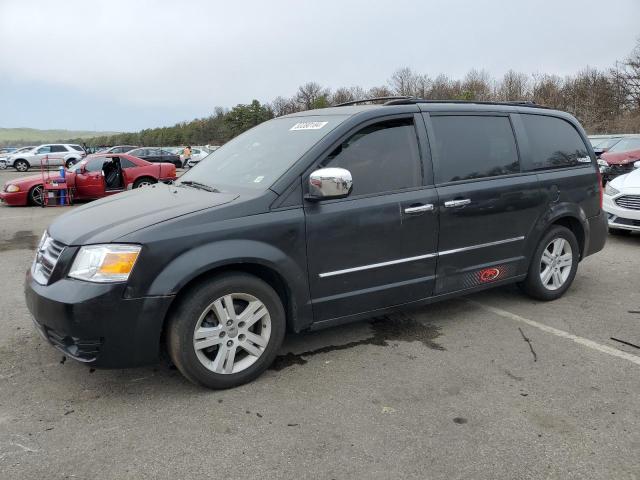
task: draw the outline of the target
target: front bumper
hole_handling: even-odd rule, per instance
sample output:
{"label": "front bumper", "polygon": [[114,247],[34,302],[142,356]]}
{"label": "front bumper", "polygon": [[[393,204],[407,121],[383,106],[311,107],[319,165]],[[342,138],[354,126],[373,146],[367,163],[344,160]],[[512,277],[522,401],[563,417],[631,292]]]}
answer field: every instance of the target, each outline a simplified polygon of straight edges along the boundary
{"label": "front bumper", "polygon": [[[625,192],[612,197],[606,194],[603,198],[603,208],[607,214],[608,221],[608,225],[610,228],[627,230],[632,231],[640,231],[640,210],[629,209],[618,206],[615,202],[614,199],[629,193]],[[635,190],[632,194],[636,194]]]}
{"label": "front bumper", "polygon": [[0,202],[4,203],[10,206],[23,206],[28,204],[28,192],[24,191],[16,192],[11,193],[2,191],[0,194]]}
{"label": "front bumper", "polygon": [[156,362],[159,356],[161,335],[163,322],[173,297],[151,297],[132,299],[124,298],[126,284],[97,284],[65,278],[46,286],[36,283],[29,270],[26,277],[25,292],[27,306],[32,315],[37,329],[48,342],[69,357],[99,368],[122,368],[139,366]]}

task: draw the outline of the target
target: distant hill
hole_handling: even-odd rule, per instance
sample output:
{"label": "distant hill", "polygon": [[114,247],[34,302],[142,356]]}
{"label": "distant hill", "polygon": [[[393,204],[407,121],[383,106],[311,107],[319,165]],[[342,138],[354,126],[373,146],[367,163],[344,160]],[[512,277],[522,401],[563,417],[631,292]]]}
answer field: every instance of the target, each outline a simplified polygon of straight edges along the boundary
{"label": "distant hill", "polygon": [[120,132],[81,131],[69,130],[43,130],[27,128],[0,128],[0,145],[27,144],[25,143],[35,144],[68,140],[88,138],[113,135]]}

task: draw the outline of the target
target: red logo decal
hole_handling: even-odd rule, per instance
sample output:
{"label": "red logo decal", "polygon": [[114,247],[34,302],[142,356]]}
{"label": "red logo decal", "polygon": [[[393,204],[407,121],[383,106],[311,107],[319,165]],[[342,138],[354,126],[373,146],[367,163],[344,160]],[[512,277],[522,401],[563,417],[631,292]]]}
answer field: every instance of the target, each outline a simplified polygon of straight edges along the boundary
{"label": "red logo decal", "polygon": [[497,279],[501,272],[500,269],[496,268],[486,268],[488,269],[484,269],[479,272],[479,278],[481,282],[489,282],[494,280]]}

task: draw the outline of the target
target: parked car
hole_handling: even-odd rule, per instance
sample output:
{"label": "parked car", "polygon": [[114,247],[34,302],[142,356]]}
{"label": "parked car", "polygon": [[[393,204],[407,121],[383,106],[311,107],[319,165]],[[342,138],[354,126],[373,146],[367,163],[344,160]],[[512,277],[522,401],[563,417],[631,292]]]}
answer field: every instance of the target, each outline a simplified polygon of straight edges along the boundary
{"label": "parked car", "polygon": [[640,159],[640,136],[635,137],[627,137],[623,138],[605,153],[600,156],[599,163],[602,167],[601,170],[605,184],[618,176],[630,173],[634,168],[633,164]]}
{"label": "parked car", "polygon": [[137,148],[128,152],[129,155],[132,155],[150,162],[158,162],[171,163],[178,167],[182,167],[182,162],[179,155],[170,152],[160,148],[154,147],[143,147],[141,148]]}
{"label": "parked car", "polygon": [[180,158],[183,163],[183,168],[190,168],[196,165],[208,155],[211,153],[203,147],[192,147],[191,152],[191,157],[189,161],[185,162],[185,158],[181,151]]}
{"label": "parked car", "polygon": [[[170,163],[151,163],[136,157],[125,154],[116,155],[112,154],[91,156],[72,166],[65,171],[65,178],[68,185],[72,190],[72,199],[77,200],[87,200],[99,198],[127,190],[151,185],[158,182],[168,182],[176,179],[176,167]],[[8,180],[0,193],[0,200],[7,205],[14,206],[35,205],[40,206],[43,202],[43,178],[41,174]],[[52,176],[53,181],[63,181],[60,176]]]}
{"label": "parked car", "polygon": [[614,234],[625,234],[635,231],[640,231],[640,160],[634,163],[634,170],[624,175],[619,176],[607,183],[604,194],[603,208],[607,214],[608,219],[609,231]]}
{"label": "parked car", "polygon": [[623,135],[599,135],[595,136],[590,136],[589,139],[591,143],[595,153],[598,158],[604,153],[605,153],[622,139]]}
{"label": "parked car", "polygon": [[86,156],[86,153],[81,146],[74,144],[44,144],[25,152],[11,154],[7,159],[7,165],[12,167],[21,172],[27,172],[31,167],[40,168],[42,160],[48,158],[48,166],[53,167],[64,166],[68,168]]}
{"label": "parked car", "polygon": [[8,166],[8,157],[11,155],[21,153],[26,153],[36,147],[34,146],[28,146],[24,147],[21,147],[17,149],[13,149],[11,152],[5,153],[0,153],[0,169],[6,169]]}
{"label": "parked car", "polygon": [[93,367],[127,367],[155,362],[164,344],[175,365],[189,380],[211,388],[229,388],[253,380],[272,363],[286,333],[331,326],[516,282],[533,298],[551,301],[562,296],[573,282],[580,260],[602,249],[608,234],[595,156],[578,121],[567,113],[520,104],[437,103],[403,98],[384,105],[348,106],[302,112],[267,121],[231,140],[170,186],[159,184],[86,205],[57,218],[44,233],[26,280],[26,303],[42,335],[66,355]]}
{"label": "parked car", "polygon": [[126,153],[134,149],[138,148],[138,146],[128,145],[117,145],[119,146],[114,146],[101,150],[97,153],[102,155],[107,154],[117,154]]}

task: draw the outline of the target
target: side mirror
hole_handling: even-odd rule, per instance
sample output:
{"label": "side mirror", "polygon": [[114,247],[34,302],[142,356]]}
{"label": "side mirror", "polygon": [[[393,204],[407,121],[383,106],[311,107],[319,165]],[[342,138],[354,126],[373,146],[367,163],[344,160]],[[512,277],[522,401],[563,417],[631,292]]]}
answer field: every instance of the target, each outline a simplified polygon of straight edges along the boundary
{"label": "side mirror", "polygon": [[343,198],[349,195],[351,191],[353,183],[352,176],[348,170],[341,168],[322,168],[311,173],[309,180],[309,194],[307,197],[308,200],[315,200],[335,198]]}
{"label": "side mirror", "polygon": [[640,161],[635,161],[633,165],[635,169],[640,169]]}

